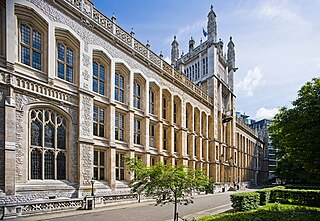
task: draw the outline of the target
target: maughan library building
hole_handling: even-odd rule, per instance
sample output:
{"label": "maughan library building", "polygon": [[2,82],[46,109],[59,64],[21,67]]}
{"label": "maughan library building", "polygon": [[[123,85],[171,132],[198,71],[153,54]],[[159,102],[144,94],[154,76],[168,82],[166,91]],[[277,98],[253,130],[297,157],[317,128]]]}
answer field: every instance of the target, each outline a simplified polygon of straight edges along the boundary
{"label": "maughan library building", "polygon": [[264,144],[262,138],[242,120],[236,117],[236,96],[234,92],[234,76],[237,70],[235,63],[235,45],[231,37],[226,47],[217,37],[216,13],[208,6],[207,37],[197,45],[191,37],[188,52],[180,54],[178,40],[175,36],[171,45],[171,65],[165,61],[162,54],[157,54],[151,50],[149,44],[143,44],[136,39],[133,32],[127,32],[118,25],[115,17],[108,18],[88,0],[0,0],[0,207],[8,204],[7,212],[25,213],[81,206],[84,197],[91,194],[93,184],[96,203],[106,203],[116,200],[129,200],[135,197],[130,191],[128,184],[132,177],[125,165],[124,157],[136,157],[151,166],[161,162],[172,166],[183,165],[204,171],[207,176],[214,179],[216,192],[226,191],[232,188],[244,188],[268,180],[265,168]]}

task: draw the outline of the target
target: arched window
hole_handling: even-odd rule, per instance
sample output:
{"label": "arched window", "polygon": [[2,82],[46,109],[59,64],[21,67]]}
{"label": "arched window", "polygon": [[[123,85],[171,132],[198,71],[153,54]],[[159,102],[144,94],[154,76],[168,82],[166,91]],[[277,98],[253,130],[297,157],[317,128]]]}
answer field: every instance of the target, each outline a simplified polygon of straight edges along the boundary
{"label": "arched window", "polygon": [[30,111],[29,125],[30,131],[30,168],[30,175],[31,179],[66,179],[66,161],[67,139],[67,122],[65,118],[54,111],[50,109],[34,109]]}

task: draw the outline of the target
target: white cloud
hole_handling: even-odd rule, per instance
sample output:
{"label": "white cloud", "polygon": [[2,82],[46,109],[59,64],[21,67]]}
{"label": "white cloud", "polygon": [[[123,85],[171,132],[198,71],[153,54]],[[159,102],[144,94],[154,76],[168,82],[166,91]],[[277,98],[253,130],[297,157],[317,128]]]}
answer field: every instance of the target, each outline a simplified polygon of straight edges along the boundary
{"label": "white cloud", "polygon": [[265,83],[263,81],[262,83],[263,71],[262,69],[259,65],[248,71],[246,76],[236,84],[236,88],[239,93],[245,94],[245,96],[249,97],[253,96],[253,93],[254,89],[258,87],[260,85]]}
{"label": "white cloud", "polygon": [[295,11],[297,10],[292,10],[294,9],[284,1],[266,1],[262,3],[262,4],[256,12],[258,16],[259,17],[263,19],[269,20],[271,21],[291,23],[295,25],[300,25],[306,27],[312,25]]}
{"label": "white cloud", "polygon": [[279,108],[274,108],[268,109],[264,107],[258,109],[254,118],[255,120],[268,119],[272,119],[275,115],[278,112]]}

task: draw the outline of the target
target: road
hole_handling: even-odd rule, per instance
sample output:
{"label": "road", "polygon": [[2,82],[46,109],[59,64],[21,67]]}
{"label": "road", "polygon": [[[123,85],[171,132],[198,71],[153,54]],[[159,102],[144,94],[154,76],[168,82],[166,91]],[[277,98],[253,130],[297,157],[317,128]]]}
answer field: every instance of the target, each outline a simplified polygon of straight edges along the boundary
{"label": "road", "polygon": [[[145,202],[141,203],[136,203],[128,205],[121,205],[109,208],[107,207],[97,209],[100,211],[82,211],[78,213],[74,212],[68,215],[68,213],[55,215],[55,214],[39,217],[29,217],[17,219],[23,221],[35,220],[66,221],[86,221],[90,220],[99,221],[106,221],[104,220],[113,221],[161,221],[172,220],[173,214],[173,205],[171,204],[163,206],[155,206],[155,203],[151,202]],[[178,210],[179,216],[186,217],[191,220],[193,217],[197,217],[209,214],[216,211],[221,212],[224,210],[230,209],[230,195],[236,192],[228,192],[216,194],[195,196],[194,203],[187,206],[183,205],[179,205]],[[66,217],[60,217],[64,215]]]}

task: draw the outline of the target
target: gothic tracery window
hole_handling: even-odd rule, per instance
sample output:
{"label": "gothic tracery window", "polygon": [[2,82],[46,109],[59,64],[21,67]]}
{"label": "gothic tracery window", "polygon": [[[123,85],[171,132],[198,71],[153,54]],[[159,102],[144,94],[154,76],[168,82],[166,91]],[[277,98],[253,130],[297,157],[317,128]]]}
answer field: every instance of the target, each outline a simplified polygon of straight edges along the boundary
{"label": "gothic tracery window", "polygon": [[50,109],[33,109],[30,113],[30,163],[30,171],[31,179],[66,179],[66,161],[67,133],[66,135],[67,127],[67,122],[65,118],[54,111]]}

